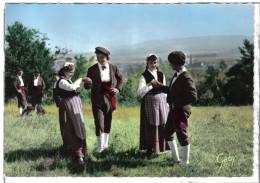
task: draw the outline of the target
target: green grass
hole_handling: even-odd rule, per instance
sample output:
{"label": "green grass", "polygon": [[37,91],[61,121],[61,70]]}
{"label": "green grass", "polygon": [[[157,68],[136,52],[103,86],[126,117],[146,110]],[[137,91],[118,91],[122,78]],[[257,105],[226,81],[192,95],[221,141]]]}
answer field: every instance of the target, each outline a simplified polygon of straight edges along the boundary
{"label": "green grass", "polygon": [[[159,177],[163,176],[178,177],[182,176],[186,177],[225,176],[252,176],[253,146],[253,106],[237,107],[193,107],[193,112],[189,122],[189,130],[191,146],[190,165],[183,167],[172,164],[170,153],[165,153],[157,157],[147,160],[142,159],[138,154],[139,136],[139,107],[119,107],[117,111],[113,114],[112,128],[110,140],[110,150],[102,157],[95,152],[96,146],[96,139],[94,131],[94,122],[89,104],[84,107],[85,123],[87,133],[88,159],[85,170],[80,172],[76,171],[70,161],[63,158],[61,154],[61,139],[59,130],[57,109],[54,105],[46,107],[47,113],[45,116],[37,116],[34,112],[31,116],[21,117],[17,115],[18,109],[14,103],[5,104],[4,123],[4,172],[6,176],[111,176],[142,176]],[[233,162],[229,161],[220,163],[227,159],[235,158]],[[220,159],[216,160],[219,155]]]}

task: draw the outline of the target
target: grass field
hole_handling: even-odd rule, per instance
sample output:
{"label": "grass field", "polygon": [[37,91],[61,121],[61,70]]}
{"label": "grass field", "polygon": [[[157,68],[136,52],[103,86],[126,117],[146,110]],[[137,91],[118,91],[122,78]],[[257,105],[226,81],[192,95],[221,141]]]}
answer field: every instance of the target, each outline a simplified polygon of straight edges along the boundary
{"label": "grass field", "polygon": [[46,106],[47,114],[43,116],[38,116],[34,113],[30,116],[22,117],[18,116],[16,104],[10,103],[5,105],[4,120],[4,172],[6,176],[111,176],[141,176],[160,177],[164,176],[169,177],[198,177],[221,176],[252,176],[253,148],[253,106],[237,107],[193,107],[193,112],[189,122],[189,129],[191,146],[190,165],[183,167],[171,164],[171,153],[165,153],[157,157],[147,160],[142,159],[138,154],[139,136],[139,107],[118,107],[118,109],[113,115],[113,120],[110,141],[110,150],[105,156],[101,157],[95,152],[96,137],[94,131],[94,124],[90,106],[84,106],[85,122],[87,134],[87,139],[89,159],[83,172],[76,172],[70,162],[61,156],[61,138],[59,129],[57,110],[55,106]]}

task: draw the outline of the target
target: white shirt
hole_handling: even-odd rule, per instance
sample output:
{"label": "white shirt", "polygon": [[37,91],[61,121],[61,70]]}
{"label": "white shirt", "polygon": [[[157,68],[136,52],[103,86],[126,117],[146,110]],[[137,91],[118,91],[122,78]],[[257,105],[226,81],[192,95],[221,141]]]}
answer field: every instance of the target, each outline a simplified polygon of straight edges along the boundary
{"label": "white shirt", "polygon": [[107,62],[104,66],[106,67],[103,71],[102,66],[99,62],[98,65],[100,71],[101,81],[104,82],[110,82],[111,81],[110,74],[110,70],[109,65]]}
{"label": "white shirt", "polygon": [[56,88],[57,82],[56,80],[53,85],[53,88]]}
{"label": "white shirt", "polygon": [[74,82],[75,83],[70,83],[66,80],[65,79],[61,79],[59,83],[59,88],[60,88],[67,91],[74,91],[79,88],[80,88],[82,82],[82,78],[79,78],[79,79]]}
{"label": "white shirt", "polygon": [[[152,85],[148,86],[148,82],[147,84],[146,81],[144,77],[145,76],[141,76],[140,81],[139,79],[139,84],[137,92],[138,96],[142,97],[141,98],[145,96],[145,94],[147,94],[152,88],[153,90],[153,86]],[[149,72],[154,76],[155,80],[159,79],[157,77],[157,70],[151,71],[148,69]],[[163,85],[166,85],[166,80],[164,75],[163,78]]]}
{"label": "white shirt", "polygon": [[18,78],[20,81],[20,86],[24,86],[24,82],[23,81],[22,76],[18,76]]}
{"label": "white shirt", "polygon": [[39,77],[38,76],[35,80],[34,78],[34,86],[38,86],[38,81]]}
{"label": "white shirt", "polygon": [[175,72],[177,73],[177,77],[173,78],[172,83],[171,81],[170,88],[171,88],[173,84],[179,76],[181,74],[186,71],[187,71],[186,67],[182,67],[182,68],[179,72]]}

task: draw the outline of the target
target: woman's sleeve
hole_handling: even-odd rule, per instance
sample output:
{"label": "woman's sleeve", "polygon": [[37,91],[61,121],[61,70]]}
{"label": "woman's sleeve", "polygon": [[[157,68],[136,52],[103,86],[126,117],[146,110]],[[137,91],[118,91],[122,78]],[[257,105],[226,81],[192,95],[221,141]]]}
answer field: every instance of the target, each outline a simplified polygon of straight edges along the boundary
{"label": "woman's sleeve", "polygon": [[[163,77],[163,85],[166,86],[166,78],[164,74]],[[165,97],[167,97],[167,95],[165,91],[164,94],[165,92]]]}
{"label": "woman's sleeve", "polygon": [[63,89],[67,91],[74,91],[81,86],[80,85],[81,81],[80,83],[78,79],[77,81],[73,83],[69,83],[69,82],[63,79],[61,79],[59,83],[59,88]]}
{"label": "woman's sleeve", "polygon": [[140,98],[144,97],[144,95],[150,91],[153,87],[152,85],[148,86],[146,83],[145,79],[142,75],[139,81],[139,84],[137,92],[138,96],[142,97]]}

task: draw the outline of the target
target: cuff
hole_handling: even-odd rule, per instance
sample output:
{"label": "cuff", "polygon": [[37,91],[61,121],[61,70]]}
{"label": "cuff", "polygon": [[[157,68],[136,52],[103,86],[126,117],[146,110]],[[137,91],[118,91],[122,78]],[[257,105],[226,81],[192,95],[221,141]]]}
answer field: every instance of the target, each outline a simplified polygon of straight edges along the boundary
{"label": "cuff", "polygon": [[153,87],[152,85],[151,85],[149,86],[148,87],[148,91],[154,88]]}

